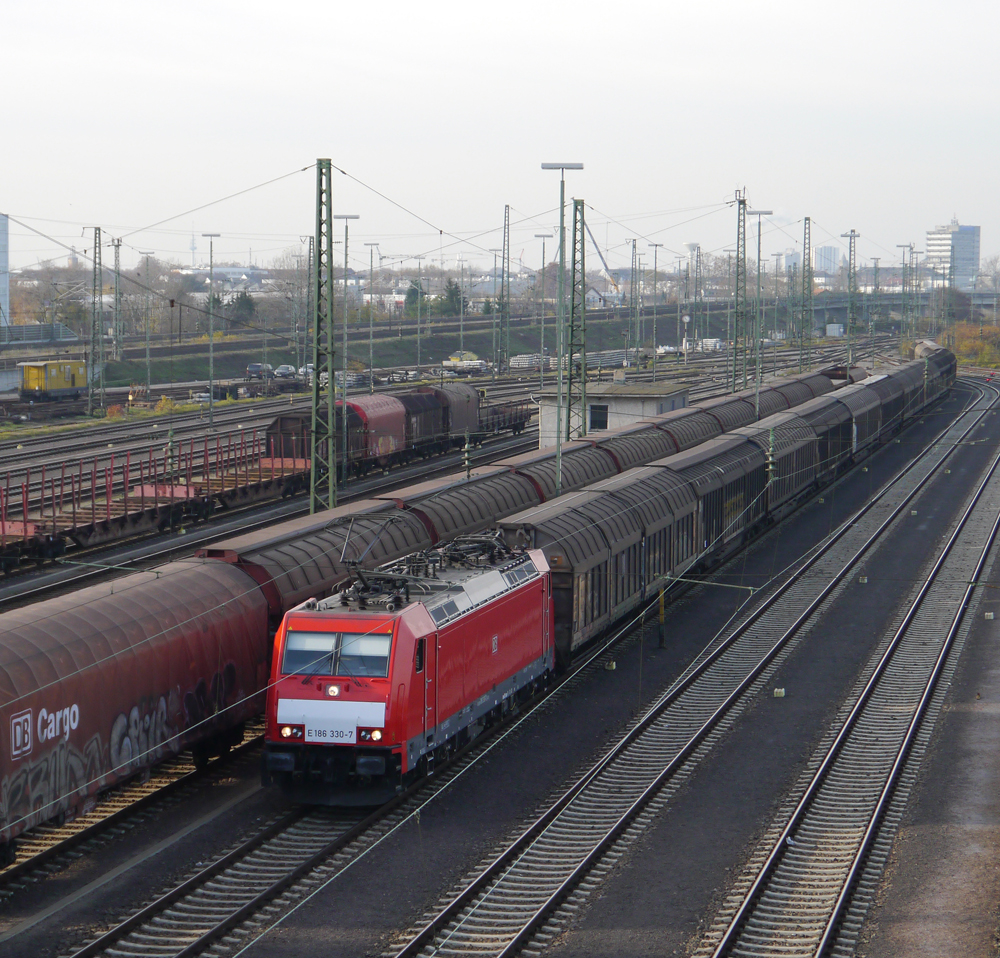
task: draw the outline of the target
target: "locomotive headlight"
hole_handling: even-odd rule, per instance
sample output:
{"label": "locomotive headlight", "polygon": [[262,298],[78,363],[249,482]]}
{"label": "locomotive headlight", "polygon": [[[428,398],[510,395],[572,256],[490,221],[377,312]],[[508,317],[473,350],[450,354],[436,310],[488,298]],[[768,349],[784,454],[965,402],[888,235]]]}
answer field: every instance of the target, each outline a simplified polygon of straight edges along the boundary
{"label": "locomotive headlight", "polygon": [[337,684],[332,684],[327,687],[327,696],[335,697],[340,695],[340,688]]}
{"label": "locomotive headlight", "polygon": [[293,735],[293,730],[291,726],[282,726],[280,734],[284,738],[289,738]]}
{"label": "locomotive headlight", "polygon": [[371,739],[374,741],[381,741],[382,737],[382,731],[379,729],[374,729],[371,733]]}

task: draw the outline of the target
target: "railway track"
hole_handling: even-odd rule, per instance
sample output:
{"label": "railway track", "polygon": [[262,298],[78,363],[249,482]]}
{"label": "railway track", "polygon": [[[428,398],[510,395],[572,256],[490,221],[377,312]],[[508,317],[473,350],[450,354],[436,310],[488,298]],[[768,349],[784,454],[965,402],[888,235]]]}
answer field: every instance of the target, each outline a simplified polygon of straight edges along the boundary
{"label": "railway track", "polygon": [[[5,486],[6,516],[11,520],[38,513],[37,523],[45,529],[45,511],[51,520],[52,501],[77,488],[82,498],[84,487],[103,497],[109,486],[112,495],[124,492],[123,456],[136,457],[135,468],[144,456],[163,456],[165,447],[172,446],[175,466],[221,471],[226,465],[244,461],[243,441],[263,443],[263,431],[275,415],[288,408],[287,395],[247,405],[219,406],[215,411],[216,425],[209,431],[203,411],[167,415],[159,419],[86,426],[79,436],[63,431],[55,441],[51,433],[0,444],[0,470],[6,466]],[[658,363],[660,381],[688,387],[693,398],[706,398],[727,391],[726,360],[712,353],[691,357],[689,365]],[[524,397],[534,384],[534,376],[524,374],[504,376],[492,382],[468,380],[486,389],[491,402]],[[836,361],[844,349],[837,345],[816,352],[820,364]],[[633,370],[630,377],[636,382],[652,381],[651,370]],[[413,382],[381,388],[389,394],[412,388]],[[555,371],[545,377],[550,384],[555,382]],[[83,458],[93,460],[84,471]],[[308,396],[300,396],[300,402],[308,401]],[[230,446],[235,440],[237,452]]]}
{"label": "railway track", "polygon": [[804,561],[774,581],[751,612],[732,622],[622,739],[427,922],[402,942],[396,957],[465,954],[503,956],[540,949],[559,932],[618,859],[626,847],[660,811],[768,679],[837,590],[950,458],[955,444],[975,428],[987,411],[981,399],[914,463]]}
{"label": "railway track", "polygon": [[154,814],[158,804],[176,797],[202,780],[218,776],[231,760],[258,747],[262,740],[262,722],[249,726],[242,743],[205,769],[197,769],[189,753],[183,753],[156,766],[147,777],[138,777],[100,797],[92,807],[76,818],[62,822],[49,822],[26,833],[18,841],[18,861],[0,869],[0,894],[10,894],[9,889],[43,869],[53,869],[53,863],[71,861],[75,849],[99,839],[107,833],[121,827],[128,829],[140,823],[142,815]]}
{"label": "railway track", "polygon": [[[287,397],[247,405],[221,406],[215,412],[216,423],[210,430],[203,409],[198,412],[164,415],[158,419],[89,426],[76,435],[68,431],[0,444],[0,470],[7,466],[1,482],[6,500],[5,513],[8,520],[41,512],[35,522],[45,527],[46,511],[51,522],[53,500],[77,491],[81,498],[93,488],[99,497],[121,494],[125,488],[124,457],[134,458],[131,482],[139,482],[138,468],[146,456],[152,469],[155,461],[161,476],[164,472],[168,446],[175,473],[184,476],[189,469],[221,475],[227,469],[245,470],[248,456],[271,455],[265,447],[264,431],[276,415],[289,409]],[[504,383],[493,390],[491,398],[496,401],[525,396],[524,383]],[[392,393],[411,387],[403,385],[385,391]],[[299,399],[299,406],[309,401],[307,395]]]}
{"label": "railway track", "polygon": [[502,742],[545,709],[556,707],[561,698],[603,666],[608,650],[632,637],[623,629],[576,663],[572,670],[517,711],[513,709],[493,733],[479,737],[434,773],[370,815],[320,808],[298,808],[269,823],[265,829],[104,932],[67,954],[64,958],[92,958],[99,955],[167,958],[192,956],[210,947],[215,955],[234,951],[254,936],[265,932],[303,901],[344,873],[356,862],[408,822],[420,819],[420,813]]}
{"label": "railway track", "polygon": [[[160,799],[198,775],[190,756],[185,753],[156,766],[146,781],[134,780],[104,796],[87,813],[72,821],[60,824],[47,823],[19,838],[17,863],[0,870],[0,886],[45,866],[47,862],[111,827],[119,820],[139,811],[152,801]],[[87,584],[95,578],[126,570],[120,561],[104,567],[96,563],[79,569],[74,578],[32,588],[16,587],[10,590],[19,605],[37,601],[55,591]],[[173,543],[155,551],[143,550],[142,563],[147,564],[189,553],[197,546],[233,532],[202,530],[199,534],[180,545]],[[537,437],[531,432],[515,440],[504,438],[472,458],[473,467],[487,463],[498,456],[513,455],[537,446]],[[240,533],[309,512],[305,503],[291,505],[285,504],[272,514],[255,522],[241,524]],[[401,477],[397,476],[362,483],[343,499],[366,498],[397,485]],[[424,479],[454,471],[456,462],[437,462],[434,469],[421,472],[419,478]],[[245,737],[242,745],[235,752],[258,746],[262,740],[262,728],[254,727]],[[0,605],[5,601],[0,590]]]}
{"label": "railway track", "polygon": [[[241,922],[246,917],[250,915],[253,910],[257,908],[260,903],[258,900],[260,896],[255,894],[250,901],[251,906],[251,911],[246,912],[240,911],[240,914],[234,918],[234,912],[230,911],[228,920],[229,924],[221,930],[218,930],[214,925],[212,930],[206,931],[205,934],[211,939],[217,939],[221,935],[227,934],[225,933],[233,927],[233,922]],[[335,836],[331,838],[331,841],[340,841],[344,840],[344,835],[346,834],[341,827],[343,823],[342,821],[336,826],[342,830]],[[280,889],[273,894],[281,895],[284,892]],[[233,941],[239,941],[241,936],[238,935],[233,938]],[[326,851],[327,858],[332,852]],[[253,902],[257,902],[257,904],[253,904]],[[244,906],[240,906],[241,910]],[[307,873],[303,872],[304,876]],[[291,887],[286,885],[285,887]],[[262,901],[265,899],[259,899]]]}
{"label": "railway track", "polygon": [[[621,853],[615,842],[638,834],[644,820],[657,811],[735,714],[733,708],[757,688],[812,614],[946,461],[955,441],[970,431],[985,413],[981,400],[878,498],[848,522],[817,552],[774,584],[747,620],[733,623],[623,739],[567,791],[441,913],[401,948],[400,955],[447,953],[510,954],[533,938],[539,946],[560,927],[554,909],[571,912]],[[590,654],[564,682],[491,740],[478,740],[440,773],[367,820],[323,811],[285,816],[260,834],[73,953],[73,958],[97,955],[193,955],[211,946],[214,955],[235,951],[322,889],[423,808],[528,717],[572,688],[575,677],[602,666],[614,638]]]}
{"label": "railway track", "polygon": [[849,712],[842,717],[815,770],[750,885],[736,900],[736,912],[710,932],[709,940],[721,934],[713,950],[701,952],[718,957],[775,954],[813,956],[853,954],[858,932],[887,859],[902,807],[890,810],[904,773],[918,765],[924,748],[914,748],[926,721],[941,708],[934,700],[969,606],[1000,529],[1000,459],[998,455],[970,499],[957,524],[861,688]]}
{"label": "railway track", "polygon": [[[0,608],[11,599],[22,605],[37,601],[68,586],[80,587],[108,574],[131,571],[132,565],[137,568],[191,553],[201,546],[234,533],[229,525],[234,516],[246,516],[239,523],[240,534],[308,514],[309,506],[304,497],[290,502],[286,501],[263,510],[258,506],[247,507],[246,511],[230,510],[220,516],[227,526],[222,532],[211,527],[211,521],[186,534],[181,541],[173,538],[158,548],[141,547],[134,557],[134,545],[118,543],[111,547],[76,553],[65,565],[80,563],[72,577],[61,573],[57,580],[34,585],[19,581],[9,587],[0,585]],[[378,476],[352,482],[337,496],[340,504],[384,494],[401,486],[452,474],[462,468],[462,452],[456,452]],[[497,459],[516,455],[538,448],[537,427],[530,427],[519,437],[504,437],[486,442],[469,456],[473,469],[488,464]]]}

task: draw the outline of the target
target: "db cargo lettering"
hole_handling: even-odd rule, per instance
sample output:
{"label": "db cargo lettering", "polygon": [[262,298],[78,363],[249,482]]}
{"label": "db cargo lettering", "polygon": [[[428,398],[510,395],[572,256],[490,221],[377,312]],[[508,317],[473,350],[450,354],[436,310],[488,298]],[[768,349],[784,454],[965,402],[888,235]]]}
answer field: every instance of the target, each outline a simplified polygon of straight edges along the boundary
{"label": "db cargo lettering", "polygon": [[39,742],[44,742],[59,737],[68,738],[70,731],[78,728],[80,715],[79,706],[75,704],[70,707],[50,712],[43,708],[39,714],[37,728]]}
{"label": "db cargo lettering", "polygon": [[13,758],[19,758],[30,753],[32,748],[32,712],[30,709],[12,716],[11,722],[11,754]]}

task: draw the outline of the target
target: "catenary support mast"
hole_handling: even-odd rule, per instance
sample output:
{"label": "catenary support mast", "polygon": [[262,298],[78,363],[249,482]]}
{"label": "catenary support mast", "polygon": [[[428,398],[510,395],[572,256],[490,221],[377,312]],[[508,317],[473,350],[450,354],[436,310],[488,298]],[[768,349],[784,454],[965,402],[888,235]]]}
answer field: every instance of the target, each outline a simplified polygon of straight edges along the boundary
{"label": "catenary support mast", "polygon": [[[336,506],[336,428],[334,399],[335,389],[335,357],[333,281],[333,229],[331,167],[331,159],[318,159],[317,163],[316,218],[312,268],[313,340],[313,357],[310,492],[310,513]],[[321,393],[321,376],[326,373],[325,403]]]}
{"label": "catenary support mast", "polygon": [[583,200],[573,199],[572,261],[571,272],[571,301],[567,332],[568,344],[567,348],[568,382],[567,397],[568,403],[566,440],[584,437],[587,432],[586,409],[586,372],[587,368],[585,307],[586,303],[585,244],[585,205]]}

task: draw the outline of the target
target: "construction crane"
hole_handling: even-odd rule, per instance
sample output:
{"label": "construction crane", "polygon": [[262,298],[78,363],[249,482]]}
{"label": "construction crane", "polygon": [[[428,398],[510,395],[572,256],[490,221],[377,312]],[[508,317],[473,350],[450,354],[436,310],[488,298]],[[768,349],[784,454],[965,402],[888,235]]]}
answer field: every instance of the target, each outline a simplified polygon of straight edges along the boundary
{"label": "construction crane", "polygon": [[605,258],[592,232],[588,223],[584,222],[585,228],[603,265],[603,270],[604,276],[612,283],[619,298],[621,297],[621,290],[609,267]]}

